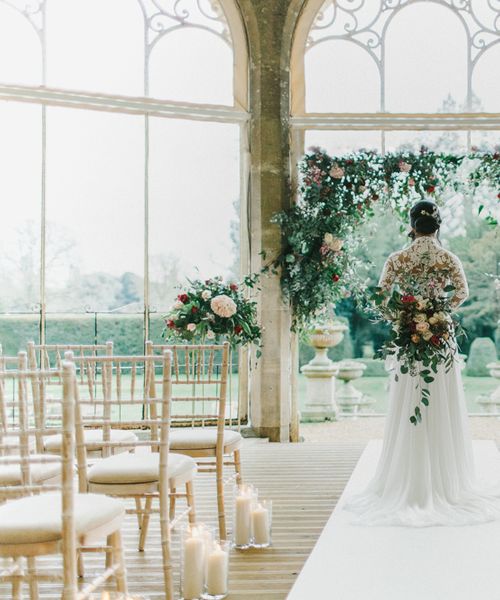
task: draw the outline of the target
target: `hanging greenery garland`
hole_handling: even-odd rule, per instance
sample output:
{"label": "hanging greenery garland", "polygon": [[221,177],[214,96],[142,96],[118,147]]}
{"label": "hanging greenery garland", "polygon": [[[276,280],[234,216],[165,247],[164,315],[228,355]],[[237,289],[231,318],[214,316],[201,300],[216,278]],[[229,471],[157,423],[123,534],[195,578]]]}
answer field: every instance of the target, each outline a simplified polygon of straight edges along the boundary
{"label": "hanging greenery garland", "polygon": [[291,302],[293,313],[293,330],[307,327],[318,313],[346,296],[363,294],[362,266],[356,256],[356,247],[362,242],[356,234],[360,224],[373,215],[375,204],[383,204],[390,208],[406,223],[410,205],[423,197],[430,197],[439,203],[458,192],[470,196],[479,185],[486,185],[497,199],[489,210],[482,204],[477,209],[493,227],[497,225],[496,209],[500,200],[500,154],[476,152],[461,156],[431,152],[423,146],[418,154],[404,152],[381,155],[370,151],[362,151],[332,158],[320,148],[314,148],[304,157],[299,166],[301,180],[299,199],[291,208],[274,216],[273,221],[281,227],[284,242],[282,251],[272,263],[272,267],[280,270],[282,291],[286,299]]}

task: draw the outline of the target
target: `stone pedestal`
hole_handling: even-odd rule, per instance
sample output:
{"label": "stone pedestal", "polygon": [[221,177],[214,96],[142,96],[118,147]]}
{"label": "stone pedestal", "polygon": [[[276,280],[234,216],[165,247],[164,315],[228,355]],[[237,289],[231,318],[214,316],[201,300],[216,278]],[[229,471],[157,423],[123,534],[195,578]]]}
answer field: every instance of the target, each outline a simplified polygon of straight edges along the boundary
{"label": "stone pedestal", "polygon": [[[488,396],[484,395],[479,396],[476,400],[481,406],[484,412],[488,413],[497,414],[500,412],[500,385]],[[500,361],[486,365],[492,377],[500,380]]]}
{"label": "stone pedestal", "polygon": [[341,411],[341,416],[350,416],[357,415],[362,407],[373,403],[372,398],[364,397],[363,393],[356,389],[351,382],[363,376],[363,373],[367,366],[361,362],[345,360],[339,363],[337,376],[339,380],[343,382],[337,391],[337,398]]}
{"label": "stone pedestal", "polygon": [[339,322],[326,325],[319,325],[313,328],[309,336],[309,343],[315,348],[315,356],[308,364],[303,366],[301,371],[307,379],[306,390],[306,405],[301,414],[302,421],[311,422],[319,422],[336,419],[338,412],[334,397],[335,391],[334,377],[337,372],[338,368],[328,357],[328,348],[335,346],[342,340],[347,327]]}
{"label": "stone pedestal", "polygon": [[[337,367],[328,359],[328,364],[313,364],[312,362],[302,367],[301,372],[307,377],[306,390],[306,404],[305,408],[301,413],[302,421],[309,422],[321,422],[327,420],[336,420],[338,412],[334,397],[335,387],[334,377],[337,371]],[[324,351],[326,357],[326,349]]]}

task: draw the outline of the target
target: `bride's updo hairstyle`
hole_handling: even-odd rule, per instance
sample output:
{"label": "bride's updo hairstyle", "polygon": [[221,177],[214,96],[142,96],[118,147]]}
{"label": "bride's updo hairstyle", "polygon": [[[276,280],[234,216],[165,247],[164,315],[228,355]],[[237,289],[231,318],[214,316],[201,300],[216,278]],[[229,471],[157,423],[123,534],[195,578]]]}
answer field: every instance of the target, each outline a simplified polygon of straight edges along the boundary
{"label": "bride's updo hairstyle", "polygon": [[[429,235],[434,233],[439,230],[442,221],[438,206],[433,201],[423,200],[416,203],[410,210],[410,224],[417,234]],[[414,237],[411,233],[409,237]]]}

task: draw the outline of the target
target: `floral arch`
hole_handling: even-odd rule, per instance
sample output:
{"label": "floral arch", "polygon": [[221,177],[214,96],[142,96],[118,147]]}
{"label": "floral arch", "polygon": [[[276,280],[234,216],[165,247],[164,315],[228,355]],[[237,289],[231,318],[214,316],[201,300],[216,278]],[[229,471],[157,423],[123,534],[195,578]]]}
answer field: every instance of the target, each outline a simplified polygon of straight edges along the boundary
{"label": "floral arch", "polygon": [[[320,308],[339,299],[350,288],[359,289],[360,282],[352,251],[357,242],[358,226],[369,218],[376,202],[405,217],[410,203],[425,194],[445,204],[450,198],[460,196],[471,198],[478,189],[487,190],[485,202],[476,194],[470,203],[494,224],[500,187],[498,154],[494,148],[500,140],[500,95],[492,84],[500,54],[500,7],[486,0],[477,3],[466,0],[436,0],[428,3],[415,0],[309,0],[304,6],[296,27],[291,57],[291,99],[290,106],[292,194],[296,196],[296,204],[273,219],[282,227],[284,247],[275,264],[281,268],[283,293],[292,303],[294,327],[303,326]],[[331,238],[340,238],[345,246],[337,254],[334,248],[342,243]],[[333,247],[324,246],[325,234]]]}

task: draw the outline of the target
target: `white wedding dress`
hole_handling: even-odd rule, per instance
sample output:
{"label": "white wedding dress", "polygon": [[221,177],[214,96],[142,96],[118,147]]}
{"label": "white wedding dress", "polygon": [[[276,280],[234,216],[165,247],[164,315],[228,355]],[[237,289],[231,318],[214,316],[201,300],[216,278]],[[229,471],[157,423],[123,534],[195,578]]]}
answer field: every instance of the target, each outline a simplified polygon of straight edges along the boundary
{"label": "white wedding dress", "polygon": [[[472,445],[459,364],[456,359],[451,370],[445,372],[444,366],[440,367],[434,381],[429,385],[430,405],[422,408],[422,422],[415,426],[408,421],[419,401],[415,377],[402,373],[395,360],[390,371],[389,409],[386,422],[382,452],[375,475],[365,491],[347,500],[346,509],[355,513],[352,523],[375,526],[395,525],[406,526],[467,525],[489,521],[500,517],[500,494],[480,488],[476,481]],[[445,286],[452,282],[455,288],[453,303],[457,306],[468,297],[468,289],[462,266],[458,258],[443,248],[434,236],[418,237],[407,249],[392,254],[386,262],[379,285],[387,290],[398,283],[398,279],[409,272],[424,283],[431,277],[434,285]]]}

